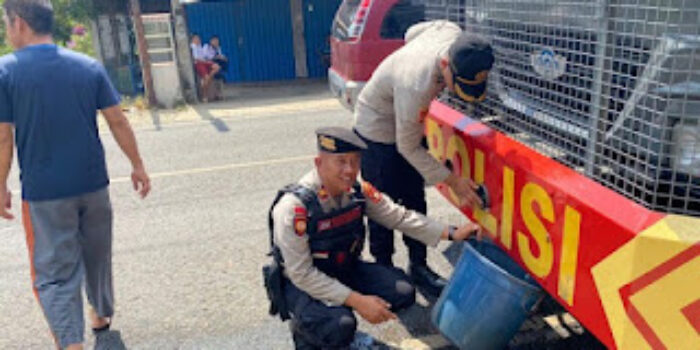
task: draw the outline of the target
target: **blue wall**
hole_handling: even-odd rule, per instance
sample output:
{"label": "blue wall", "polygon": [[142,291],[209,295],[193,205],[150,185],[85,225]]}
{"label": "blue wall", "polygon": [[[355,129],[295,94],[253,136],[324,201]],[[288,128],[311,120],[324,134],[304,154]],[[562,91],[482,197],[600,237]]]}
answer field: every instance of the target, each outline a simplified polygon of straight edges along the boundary
{"label": "blue wall", "polygon": [[304,30],[306,43],[307,59],[307,65],[310,77],[326,77],[329,61],[324,61],[330,59],[330,48],[328,40],[332,23],[336,12],[342,1],[343,0],[303,0],[302,10],[304,18]]}
{"label": "blue wall", "polygon": [[219,35],[224,53],[229,57],[229,68],[225,75],[226,81],[233,82],[265,81],[291,79],[295,79],[295,67],[293,49],[292,29],[289,0],[231,0],[227,1],[196,3],[185,6],[190,33],[198,33],[206,42],[213,35]]}

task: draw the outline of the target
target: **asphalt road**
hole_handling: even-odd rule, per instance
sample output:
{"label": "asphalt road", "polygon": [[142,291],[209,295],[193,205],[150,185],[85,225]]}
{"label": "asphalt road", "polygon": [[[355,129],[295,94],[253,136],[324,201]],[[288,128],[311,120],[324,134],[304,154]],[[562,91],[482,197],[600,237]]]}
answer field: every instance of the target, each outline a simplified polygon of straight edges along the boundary
{"label": "asphalt road", "polygon": [[[117,311],[114,323],[130,349],[292,349],[292,344],[287,325],[268,315],[260,271],[268,251],[267,210],[277,190],[287,183],[294,182],[311,169],[315,146],[314,130],[320,126],[351,126],[352,116],[328,95],[326,85],[317,83],[274,87],[240,87],[227,91],[232,100],[178,111],[152,114],[135,113],[131,115],[144,160],[153,179],[153,191],[146,200],[140,200],[132,190],[129,180],[130,167],[109,133],[102,134],[112,181],[110,188],[115,215],[113,260]],[[40,309],[31,292],[29,266],[24,232],[18,219],[0,224],[0,349],[53,349],[52,340]],[[430,301],[419,294],[417,304],[399,315],[401,319],[376,326],[361,322],[359,328],[388,346],[406,349],[446,348],[448,344],[429,323]],[[428,190],[429,215],[457,225],[465,218],[434,190]],[[435,249],[429,249],[429,264],[446,276],[451,273],[451,266],[445,256],[450,244],[442,243]],[[18,170],[15,164],[8,184],[14,191],[14,213],[19,216]],[[523,326],[527,337],[536,339],[535,332],[548,328],[540,319]],[[406,268],[406,250],[397,234],[395,264]],[[91,346],[92,338],[86,329],[87,346]],[[551,330],[545,336],[552,338]]]}
{"label": "asphalt road", "polygon": [[[311,168],[315,147],[313,130],[320,126],[333,125],[350,126],[352,116],[329,98],[325,90],[311,86],[312,93],[290,99],[258,99],[256,105],[241,113],[241,106],[229,103],[211,104],[201,108],[183,122],[136,122],[136,131],[143,157],[153,178],[153,192],[146,200],[139,200],[128,181],[130,167],[108,132],[103,137],[112,183],[110,189],[115,213],[113,258],[117,314],[114,323],[131,349],[288,349],[293,346],[286,325],[268,315],[260,273],[268,246],[266,224],[267,209],[278,188],[299,178]],[[0,326],[0,349],[27,348],[47,349],[53,346],[46,323],[32,294],[24,232],[18,219],[0,223]],[[413,338],[434,334],[428,323],[426,301],[420,297],[419,304],[403,315],[404,320],[373,327],[363,323],[360,328],[389,344],[398,345]],[[451,222],[461,221],[460,215],[435,193],[430,192],[430,209],[433,214]],[[430,252],[431,263],[449,274],[449,266],[438,250]],[[15,190],[19,188],[16,164],[11,175],[10,187]],[[402,242],[396,262],[405,267],[405,253]],[[19,194],[15,191],[13,211],[18,215]],[[90,334],[86,330],[86,339],[91,342]]]}

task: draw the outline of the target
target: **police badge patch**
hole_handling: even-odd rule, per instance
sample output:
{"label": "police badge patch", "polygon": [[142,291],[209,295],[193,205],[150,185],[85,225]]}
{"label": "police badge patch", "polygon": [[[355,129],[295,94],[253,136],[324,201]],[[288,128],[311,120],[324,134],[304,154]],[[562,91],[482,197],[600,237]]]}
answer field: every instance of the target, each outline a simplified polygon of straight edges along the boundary
{"label": "police badge patch", "polygon": [[330,196],[328,192],[325,188],[322,187],[322,188],[318,190],[317,197],[318,195],[319,200],[324,201],[331,197]]}
{"label": "police badge patch", "polygon": [[374,203],[379,203],[382,199],[382,195],[380,191],[379,191],[371,184],[369,182],[363,181],[362,184],[362,191],[364,195]]}
{"label": "police badge patch", "polygon": [[302,236],[306,233],[307,225],[307,216],[306,209],[298,206],[294,208],[294,214],[295,212],[293,223],[294,228],[295,232],[298,236]]}

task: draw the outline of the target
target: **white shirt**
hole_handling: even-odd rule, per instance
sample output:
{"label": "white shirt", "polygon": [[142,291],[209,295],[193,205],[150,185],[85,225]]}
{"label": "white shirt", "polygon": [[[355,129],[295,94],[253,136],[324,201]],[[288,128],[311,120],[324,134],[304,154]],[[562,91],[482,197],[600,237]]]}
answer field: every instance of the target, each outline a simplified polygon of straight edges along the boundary
{"label": "white shirt", "polygon": [[204,53],[207,60],[212,60],[218,56],[220,55],[223,56],[223,54],[221,48],[215,48],[211,45],[209,44],[205,44],[203,48]]}
{"label": "white shirt", "polygon": [[195,61],[205,61],[209,60],[206,55],[206,53],[205,48],[201,45],[199,45],[192,43],[190,45],[192,52],[193,57]]}

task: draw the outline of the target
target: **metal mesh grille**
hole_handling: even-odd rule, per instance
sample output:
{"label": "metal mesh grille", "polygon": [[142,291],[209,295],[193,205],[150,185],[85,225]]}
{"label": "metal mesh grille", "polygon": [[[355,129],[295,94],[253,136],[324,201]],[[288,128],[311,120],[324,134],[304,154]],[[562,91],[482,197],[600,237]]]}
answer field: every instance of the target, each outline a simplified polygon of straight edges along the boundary
{"label": "metal mesh grille", "polygon": [[489,94],[486,101],[476,106],[467,105],[446,94],[440,97],[455,108],[474,115],[493,127],[630,198],[648,207],[666,212],[700,216],[700,0],[426,0],[428,19],[448,19],[458,23],[467,31],[481,33],[491,41],[496,55],[496,63],[489,79]]}

